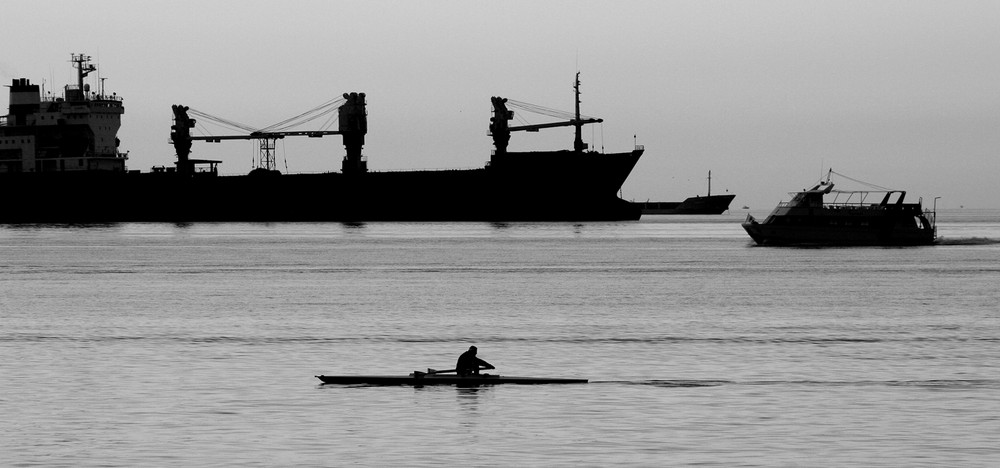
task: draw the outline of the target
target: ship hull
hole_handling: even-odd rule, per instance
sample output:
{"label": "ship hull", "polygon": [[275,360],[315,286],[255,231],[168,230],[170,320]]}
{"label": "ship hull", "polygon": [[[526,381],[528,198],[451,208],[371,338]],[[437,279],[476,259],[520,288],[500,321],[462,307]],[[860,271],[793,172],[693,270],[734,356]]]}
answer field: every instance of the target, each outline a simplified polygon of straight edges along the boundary
{"label": "ship hull", "polygon": [[304,174],[255,174],[240,176],[217,176],[213,174],[94,172],[68,173],[28,173],[0,175],[0,197],[7,201],[0,210],[0,223],[225,222],[350,221],[610,221],[639,219],[641,210],[616,195],[642,153],[642,149],[628,153],[606,154],[557,151],[507,154],[481,169],[456,170]]}

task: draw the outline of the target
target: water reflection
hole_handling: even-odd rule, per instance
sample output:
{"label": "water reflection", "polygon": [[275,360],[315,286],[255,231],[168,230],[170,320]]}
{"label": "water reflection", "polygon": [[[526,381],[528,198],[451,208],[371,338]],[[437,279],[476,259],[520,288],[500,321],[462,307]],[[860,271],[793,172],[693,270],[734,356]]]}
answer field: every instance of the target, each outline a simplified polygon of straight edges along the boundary
{"label": "water reflection", "polygon": [[485,386],[481,387],[456,387],[456,399],[459,409],[459,414],[461,417],[460,423],[463,427],[470,428],[477,427],[482,418],[480,412],[480,401],[483,396],[492,390],[492,386]]}

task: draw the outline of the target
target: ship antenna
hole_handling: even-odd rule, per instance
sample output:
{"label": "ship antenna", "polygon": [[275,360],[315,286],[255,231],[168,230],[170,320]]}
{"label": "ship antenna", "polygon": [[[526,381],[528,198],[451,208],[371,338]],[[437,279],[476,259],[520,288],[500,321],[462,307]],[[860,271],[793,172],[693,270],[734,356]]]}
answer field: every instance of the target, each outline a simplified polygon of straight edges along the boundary
{"label": "ship antenna", "polygon": [[708,176],[708,194],[707,194],[710,198],[711,194],[711,172],[709,169]]}
{"label": "ship antenna", "polygon": [[81,94],[83,91],[84,78],[92,72],[96,71],[96,67],[90,63],[91,57],[82,54],[71,54],[71,61],[75,64],[75,68],[77,68],[78,80],[78,88]]}

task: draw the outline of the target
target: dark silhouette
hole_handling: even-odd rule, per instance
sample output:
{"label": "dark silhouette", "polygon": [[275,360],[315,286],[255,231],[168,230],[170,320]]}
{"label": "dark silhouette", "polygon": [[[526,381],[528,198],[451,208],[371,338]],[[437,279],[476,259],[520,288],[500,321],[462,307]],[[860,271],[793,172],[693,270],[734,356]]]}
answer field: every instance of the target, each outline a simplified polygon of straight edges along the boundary
{"label": "dark silhouette", "polygon": [[[780,203],[762,222],[748,214],[742,226],[758,245],[799,246],[854,246],[871,245],[888,246],[931,245],[936,243],[936,205],[933,211],[923,209],[921,199],[916,203],[903,203],[906,191],[888,189],[854,179],[838,173],[843,178],[872,187],[864,190],[834,190],[834,184],[829,180],[833,172],[831,168],[825,178],[809,189],[794,193],[792,201]],[[862,203],[871,193],[884,193],[882,201],[877,204]],[[832,201],[825,201],[824,196],[832,192],[835,196]]]}
{"label": "dark silhouette", "polygon": [[[83,78],[95,71],[87,55],[72,55],[78,78],[61,99],[42,95],[42,88],[21,77],[10,82],[10,111],[0,128],[0,140],[6,141],[0,155],[0,200],[17,200],[0,208],[0,224],[144,222],[216,222],[515,221],[596,221],[639,220],[641,208],[619,197],[619,191],[645,150],[640,145],[620,154],[591,150],[581,139],[579,126],[602,122],[573,112],[565,113],[495,97],[491,129],[496,147],[485,166],[463,169],[369,171],[363,149],[367,136],[366,94],[352,92],[290,119],[257,130],[183,105],[175,105],[170,137],[177,155],[176,166],[154,166],[152,173],[125,166],[132,162],[117,140],[124,108],[121,96],[90,92]],[[275,140],[293,137],[318,137],[341,134],[346,154],[327,162],[342,161],[341,172],[282,174],[275,164]],[[258,140],[260,151],[255,170],[237,175],[219,175],[220,160],[195,158],[207,148],[195,146],[207,141],[220,142],[226,140]],[[568,126],[576,127],[576,140],[572,150],[508,151],[510,133]],[[541,124],[509,126],[514,111],[540,113],[562,120]],[[229,135],[199,135],[191,129],[206,121],[237,129]],[[307,123],[329,121],[336,116],[337,129],[308,128]],[[83,192],[92,203],[67,203]],[[575,85],[576,104],[579,108],[579,79]],[[419,152],[406,148],[399,158]],[[51,118],[53,125],[34,124]],[[264,193],[282,196],[261,197]]]}
{"label": "dark silhouette", "polygon": [[480,369],[495,369],[494,366],[476,356],[477,352],[477,348],[474,346],[470,346],[470,348],[459,357],[456,364],[456,371],[459,376],[478,375]]}
{"label": "dark silhouette", "polygon": [[689,197],[681,202],[636,202],[640,207],[643,214],[676,214],[680,215],[705,214],[720,214],[728,210],[729,205],[736,195],[732,194],[720,195],[711,195],[711,171],[708,172],[708,191],[707,196],[699,196]]}

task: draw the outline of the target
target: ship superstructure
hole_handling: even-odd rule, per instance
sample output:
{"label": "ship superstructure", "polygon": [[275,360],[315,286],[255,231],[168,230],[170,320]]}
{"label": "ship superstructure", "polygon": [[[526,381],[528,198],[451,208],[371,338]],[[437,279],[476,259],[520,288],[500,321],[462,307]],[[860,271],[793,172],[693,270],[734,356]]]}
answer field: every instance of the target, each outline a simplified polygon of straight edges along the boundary
{"label": "ship superstructure", "polygon": [[39,86],[24,78],[14,79],[10,86],[10,102],[9,113],[0,123],[0,173],[27,173],[101,171],[125,172],[127,154],[120,151],[117,135],[124,110],[121,98],[115,94],[105,95],[103,84],[95,91],[84,81],[86,77],[97,70],[90,57],[82,54],[73,54],[71,60],[77,71],[77,83],[64,86],[62,96],[43,95]]}

